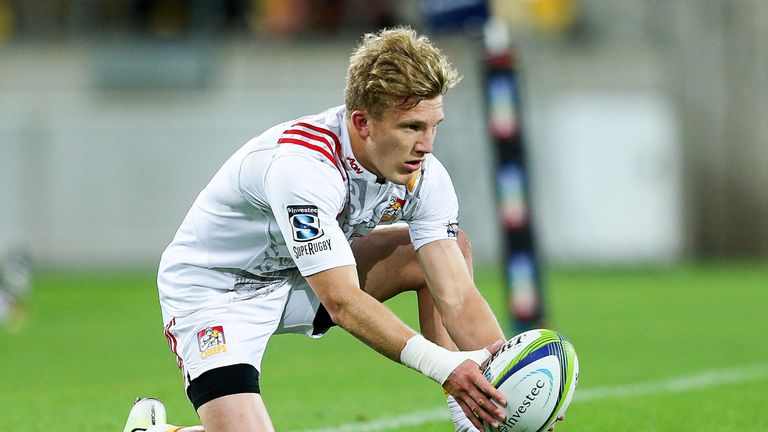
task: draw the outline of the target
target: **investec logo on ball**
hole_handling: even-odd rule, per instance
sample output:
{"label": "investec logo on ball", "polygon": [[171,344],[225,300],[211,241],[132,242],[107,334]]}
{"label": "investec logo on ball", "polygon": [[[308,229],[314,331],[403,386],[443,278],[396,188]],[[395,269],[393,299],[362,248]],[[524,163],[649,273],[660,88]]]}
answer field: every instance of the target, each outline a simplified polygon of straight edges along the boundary
{"label": "investec logo on ball", "polygon": [[[543,404],[547,404],[551,395],[554,383],[553,379],[549,371],[545,369],[538,369],[527,374],[526,377],[519,381],[514,387],[519,388],[524,391],[524,397],[520,402],[514,412],[505,418],[498,429],[499,432],[507,432],[513,428],[523,417],[530,407],[541,397],[546,396],[546,400]],[[528,378],[537,374],[537,378],[534,382]],[[543,393],[544,390],[548,390],[545,396]],[[521,384],[526,383],[527,386]]]}
{"label": "investec logo on ball", "polygon": [[293,239],[298,242],[307,242],[318,238],[324,234],[320,226],[317,206],[311,205],[288,205],[287,210],[293,234]]}

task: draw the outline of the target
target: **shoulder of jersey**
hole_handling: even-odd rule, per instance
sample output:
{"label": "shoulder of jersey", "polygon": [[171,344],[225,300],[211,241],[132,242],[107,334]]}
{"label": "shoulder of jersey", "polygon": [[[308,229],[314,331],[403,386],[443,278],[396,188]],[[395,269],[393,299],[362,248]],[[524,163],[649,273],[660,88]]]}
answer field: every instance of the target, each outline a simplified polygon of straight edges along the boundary
{"label": "shoulder of jersey", "polygon": [[346,174],[341,161],[341,144],[338,135],[328,126],[312,120],[314,118],[302,118],[294,122],[288,123],[287,126],[278,137],[277,142],[279,148],[284,148],[288,151],[297,151],[303,153],[312,155],[336,168],[341,175],[342,179],[346,179]]}

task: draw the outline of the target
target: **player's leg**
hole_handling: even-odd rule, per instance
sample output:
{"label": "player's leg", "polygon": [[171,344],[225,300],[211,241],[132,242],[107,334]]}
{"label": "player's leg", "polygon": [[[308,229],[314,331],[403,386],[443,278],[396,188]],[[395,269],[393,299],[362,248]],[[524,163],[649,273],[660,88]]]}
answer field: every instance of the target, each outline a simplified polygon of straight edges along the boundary
{"label": "player's leg", "polygon": [[[223,365],[209,370],[191,380],[187,388],[187,394],[207,432],[239,432],[243,431],[252,432],[273,432],[274,428],[260,393],[259,373],[254,364],[239,363],[230,365]],[[233,342],[226,341],[228,345]]]}
{"label": "player's leg", "polygon": [[252,393],[243,393],[241,394],[232,394],[214,399],[204,404],[197,410],[206,432],[251,431],[267,432],[275,431],[260,394]]}
{"label": "player's leg", "polygon": [[261,395],[259,380],[262,358],[268,341],[278,327],[291,287],[289,282],[280,280],[270,285],[244,284],[244,288],[228,293],[228,303],[202,309],[184,317],[172,318],[166,316],[166,336],[172,351],[176,354],[185,379],[187,396],[198,414],[207,432],[250,432],[275,431]]}

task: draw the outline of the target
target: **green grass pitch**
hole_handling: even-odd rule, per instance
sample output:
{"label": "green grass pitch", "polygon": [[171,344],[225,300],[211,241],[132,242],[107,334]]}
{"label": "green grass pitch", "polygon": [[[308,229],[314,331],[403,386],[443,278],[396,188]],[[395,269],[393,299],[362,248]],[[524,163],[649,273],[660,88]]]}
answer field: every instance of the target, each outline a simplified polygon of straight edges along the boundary
{"label": "green grass pitch", "polygon": [[[546,276],[549,326],[567,336],[575,346],[581,362],[580,385],[564,423],[557,425],[557,432],[600,431],[768,431],[768,264],[716,264],[682,265],[666,269],[550,270]],[[156,396],[165,402],[173,423],[196,424],[196,416],[183,395],[181,376],[165,343],[152,271],[82,272],[44,270],[36,273],[36,284],[25,325],[15,332],[1,329],[0,364],[3,373],[0,395],[0,431],[28,431],[103,432],[120,430],[135,395]],[[445,406],[441,388],[424,377],[379,356],[339,329],[319,340],[290,335],[275,337],[267,349],[261,388],[278,431],[311,430],[429,411]],[[477,283],[499,315],[503,317],[503,295],[498,273],[488,269],[478,271]],[[415,296],[405,296],[388,303],[408,324],[416,326]],[[387,430],[414,431],[452,431],[448,418]]]}

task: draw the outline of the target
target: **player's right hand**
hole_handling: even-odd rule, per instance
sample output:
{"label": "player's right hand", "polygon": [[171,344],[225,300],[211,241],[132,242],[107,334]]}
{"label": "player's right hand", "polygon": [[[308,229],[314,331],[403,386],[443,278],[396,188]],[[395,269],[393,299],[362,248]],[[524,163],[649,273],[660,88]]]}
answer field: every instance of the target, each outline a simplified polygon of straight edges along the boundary
{"label": "player's right hand", "polygon": [[[483,420],[495,427],[499,425],[498,421],[505,418],[504,411],[498,406],[493,401],[505,407],[506,401],[503,395],[483,377],[479,366],[484,365],[488,358],[478,362],[471,360],[466,360],[453,370],[443,385],[444,390],[455,398],[457,402],[474,426],[483,431]],[[490,354],[496,353],[503,345],[503,341],[499,340],[487,348]]]}

